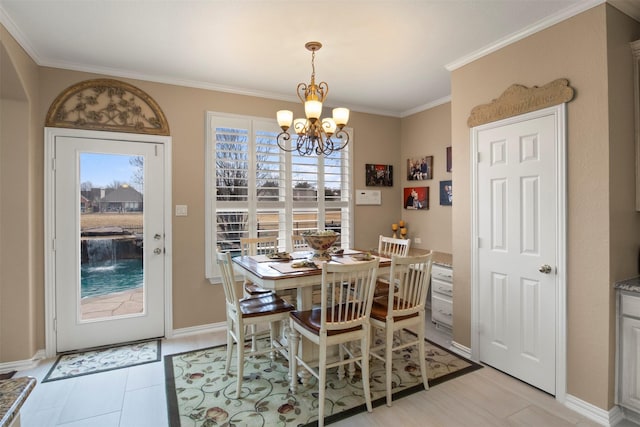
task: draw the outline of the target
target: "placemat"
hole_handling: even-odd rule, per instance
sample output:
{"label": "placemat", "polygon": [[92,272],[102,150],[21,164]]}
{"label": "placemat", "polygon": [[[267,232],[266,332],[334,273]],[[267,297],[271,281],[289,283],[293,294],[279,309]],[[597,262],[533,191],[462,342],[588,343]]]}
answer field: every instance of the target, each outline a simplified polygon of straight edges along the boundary
{"label": "placemat", "polygon": [[269,266],[284,274],[289,274],[297,272],[302,272],[316,270],[319,268],[307,267],[294,267],[291,265],[300,261],[293,261],[291,262],[274,263]]}

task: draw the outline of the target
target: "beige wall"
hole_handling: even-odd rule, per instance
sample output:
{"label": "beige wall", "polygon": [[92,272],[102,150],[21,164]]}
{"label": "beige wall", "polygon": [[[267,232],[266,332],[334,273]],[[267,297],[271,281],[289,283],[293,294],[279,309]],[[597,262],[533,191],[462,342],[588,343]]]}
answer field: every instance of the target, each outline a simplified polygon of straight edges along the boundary
{"label": "beige wall", "polygon": [[42,296],[42,224],[41,211],[42,201],[38,194],[42,192],[42,159],[38,149],[42,141],[42,128],[35,118],[39,101],[38,86],[38,67],[24,52],[4,28],[0,26],[0,246],[0,361],[25,359],[33,356],[42,345],[44,334],[37,321],[43,317],[34,315],[38,310],[43,311]]}
{"label": "beige wall", "polygon": [[[185,204],[189,209],[188,217],[173,217],[173,286],[174,328],[179,329],[225,321],[222,291],[222,287],[210,285],[205,278],[204,188],[205,112],[212,111],[266,117],[275,117],[275,112],[281,108],[301,109],[300,105],[285,102],[135,80],[120,79],[139,87],[156,100],[165,113],[171,130],[172,142],[173,204]],[[400,151],[389,144],[390,140],[398,144],[399,119],[371,115],[354,112],[349,124],[354,128],[355,170],[356,188],[363,188],[365,180],[365,164],[373,162],[390,162],[395,165]],[[355,246],[368,247],[377,246],[377,238],[397,216],[398,208],[392,201],[393,189],[383,189],[383,205],[379,207],[364,206],[356,207],[356,218],[368,218],[355,221]],[[42,123],[50,105],[58,94],[69,86],[84,80],[103,76],[44,67],[41,71],[41,96],[39,119]],[[292,91],[296,88],[293,81]]]}
{"label": "beige wall", "polygon": [[[446,171],[446,147],[451,146],[451,102],[446,103],[402,119],[402,145],[400,163],[400,169],[394,169],[394,184],[397,188],[396,196],[396,202],[400,207],[403,203],[403,188],[415,185],[428,186],[430,190],[430,206],[428,211],[422,211],[402,210],[401,216],[408,226],[408,236],[412,240],[411,247],[434,250],[442,252],[451,253],[451,230],[452,206],[440,206],[439,201],[439,184],[441,180],[452,180],[452,173]],[[415,182],[407,180],[407,158],[420,158],[424,156],[434,156],[432,180]],[[420,237],[422,244],[415,243],[415,237]],[[466,167],[466,163],[462,163],[461,167]]]}
{"label": "beige wall", "polygon": [[[612,68],[630,66],[630,60],[620,59],[630,54],[628,42],[640,36],[640,25],[606,5],[601,5],[462,67],[452,73],[452,122],[453,156],[456,165],[469,159],[469,132],[466,121],[472,108],[496,98],[511,84],[518,83],[527,86],[542,85],[558,78],[567,78],[576,91],[574,100],[568,104],[567,135],[568,234],[567,239],[567,316],[567,392],[600,408],[609,409],[613,403],[614,363],[612,346],[614,342],[612,282],[634,275],[637,271],[636,257],[640,238],[638,231],[639,219],[632,207],[631,196],[633,188],[618,194],[611,186],[615,184],[627,188],[633,185],[630,172],[633,168],[632,141],[633,133],[627,112],[609,123],[613,110],[629,108],[632,83],[628,72],[619,72],[609,94],[608,73],[617,74]],[[453,168],[456,198],[453,209],[453,250],[455,274],[454,311],[454,341],[470,346],[470,177],[468,168]],[[607,47],[607,25],[611,28],[624,25],[624,30],[613,30]],[[607,48],[613,51],[608,59]],[[622,224],[628,228],[618,229]]]}
{"label": "beige wall", "polygon": [[[609,92],[609,143],[610,147],[609,164],[610,171],[609,184],[610,204],[609,208],[610,224],[610,264],[609,279],[610,283],[638,274],[638,252],[640,232],[640,214],[635,211],[635,168],[635,142],[633,137],[635,129],[634,116],[635,118],[633,88],[629,82],[633,82],[633,63],[628,42],[640,38],[640,25],[612,7],[607,9],[607,49]],[[609,359],[615,361],[615,323],[616,309],[614,288],[609,288],[610,338]],[[615,363],[610,363],[609,378],[615,378]],[[615,396],[615,382],[610,381],[609,397]],[[610,400],[609,405],[615,403]]]}

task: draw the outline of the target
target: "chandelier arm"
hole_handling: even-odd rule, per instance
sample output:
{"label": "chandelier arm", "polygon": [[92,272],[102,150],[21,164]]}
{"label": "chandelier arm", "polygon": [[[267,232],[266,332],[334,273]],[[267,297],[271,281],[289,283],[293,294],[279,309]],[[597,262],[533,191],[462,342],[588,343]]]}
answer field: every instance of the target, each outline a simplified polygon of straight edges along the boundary
{"label": "chandelier arm", "polygon": [[347,145],[349,142],[349,133],[347,132],[342,128],[341,128],[333,135],[340,141],[335,141],[331,140],[333,145],[339,143],[341,144],[337,147],[334,146],[332,150],[337,151],[344,149]]}
{"label": "chandelier arm", "polygon": [[316,86],[319,96],[321,103],[322,101],[323,103],[327,96],[329,91],[329,87],[327,83],[323,81],[324,82],[321,82]]}
{"label": "chandelier arm", "polygon": [[286,131],[283,131],[277,135],[276,142],[280,149],[287,152],[291,152],[295,150],[295,148],[287,148],[287,142],[291,139],[291,135]]}
{"label": "chandelier arm", "polygon": [[306,97],[308,89],[308,87],[306,83],[303,82],[298,84],[296,91],[298,97],[302,102],[302,103],[306,102]]}

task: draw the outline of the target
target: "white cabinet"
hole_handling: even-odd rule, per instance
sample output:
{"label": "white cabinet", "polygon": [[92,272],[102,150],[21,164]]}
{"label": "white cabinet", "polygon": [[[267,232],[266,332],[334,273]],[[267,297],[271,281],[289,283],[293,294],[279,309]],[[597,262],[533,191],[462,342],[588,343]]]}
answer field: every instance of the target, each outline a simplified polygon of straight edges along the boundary
{"label": "white cabinet", "polygon": [[618,402],[625,412],[626,417],[636,421],[640,419],[640,294],[636,293],[619,291],[618,310],[619,319],[618,328]]}
{"label": "white cabinet", "polygon": [[452,298],[453,292],[453,272],[451,267],[438,264],[432,265],[431,284],[431,311],[432,321],[439,327],[444,327],[451,330],[453,324],[453,302]]}

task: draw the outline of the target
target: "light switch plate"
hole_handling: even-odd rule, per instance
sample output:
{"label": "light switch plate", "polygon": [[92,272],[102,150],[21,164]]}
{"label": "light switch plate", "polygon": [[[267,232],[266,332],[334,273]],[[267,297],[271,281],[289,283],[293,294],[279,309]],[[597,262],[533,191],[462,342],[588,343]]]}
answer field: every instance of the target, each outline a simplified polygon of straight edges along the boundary
{"label": "light switch plate", "polygon": [[187,205],[176,205],[175,208],[175,216],[187,216],[188,214],[188,209]]}

